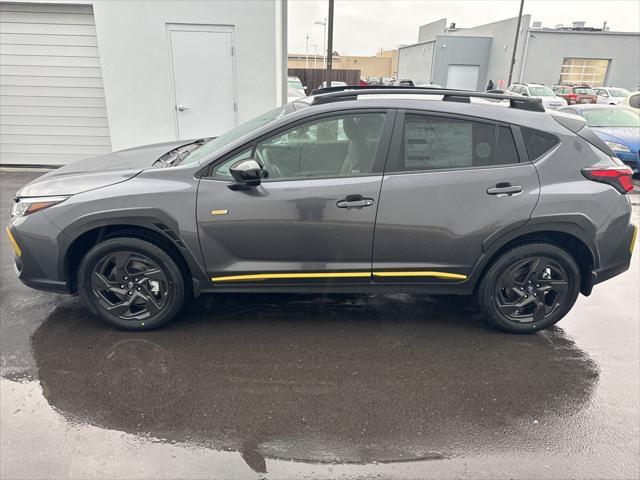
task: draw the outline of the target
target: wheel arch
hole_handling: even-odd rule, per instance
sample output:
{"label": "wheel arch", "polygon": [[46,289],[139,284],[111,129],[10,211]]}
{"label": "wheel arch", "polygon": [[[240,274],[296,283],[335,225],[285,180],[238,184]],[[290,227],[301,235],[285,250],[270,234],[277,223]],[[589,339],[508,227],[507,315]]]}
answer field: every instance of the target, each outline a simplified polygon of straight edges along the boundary
{"label": "wheel arch", "polygon": [[178,227],[175,221],[156,215],[146,215],[141,212],[127,212],[119,211],[107,216],[101,212],[80,218],[66,228],[61,249],[64,253],[59,260],[58,271],[72,292],[77,291],[77,272],[81,261],[89,250],[98,243],[107,239],[119,236],[137,238],[148,241],[157,245],[167,251],[178,265],[184,277],[188,289],[196,295],[200,294],[200,283],[206,278],[198,262],[184,241],[178,234]]}
{"label": "wheel arch", "polygon": [[586,235],[582,228],[574,224],[540,224],[532,228],[520,230],[495,241],[487,250],[482,260],[476,269],[473,275],[476,279],[474,285],[474,293],[476,292],[483,277],[489,268],[501,254],[511,249],[524,244],[537,242],[553,244],[563,249],[573,257],[579,267],[581,276],[581,286],[580,290],[583,295],[590,295],[594,282],[593,271],[598,265],[598,257],[597,252],[586,239]]}

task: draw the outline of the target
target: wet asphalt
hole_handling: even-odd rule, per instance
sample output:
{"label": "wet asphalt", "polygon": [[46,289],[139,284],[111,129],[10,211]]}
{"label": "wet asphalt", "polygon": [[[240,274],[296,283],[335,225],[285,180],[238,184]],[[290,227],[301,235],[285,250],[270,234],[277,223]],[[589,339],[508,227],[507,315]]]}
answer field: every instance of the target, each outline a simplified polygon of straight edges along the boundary
{"label": "wet asphalt", "polygon": [[[580,297],[574,309],[556,327],[531,335],[510,335],[485,326],[473,302],[465,298],[406,295],[209,295],[191,302],[176,321],[154,332],[121,332],[102,323],[85,310],[78,298],[32,291],[14,277],[11,249],[3,234],[0,247],[0,478],[247,478],[251,479],[396,478],[571,478],[634,479],[640,477],[640,252],[637,244],[631,270],[595,288],[591,297]],[[38,174],[0,172],[0,218],[7,219],[12,193]],[[639,220],[640,191],[632,196],[635,223]]]}

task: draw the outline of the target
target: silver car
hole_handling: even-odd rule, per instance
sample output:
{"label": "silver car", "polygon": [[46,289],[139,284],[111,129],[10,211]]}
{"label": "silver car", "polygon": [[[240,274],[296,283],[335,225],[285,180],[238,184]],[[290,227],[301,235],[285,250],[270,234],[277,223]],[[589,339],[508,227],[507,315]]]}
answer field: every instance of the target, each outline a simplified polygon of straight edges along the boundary
{"label": "silver car", "polygon": [[531,83],[525,84],[517,83],[510,85],[506,91],[507,94],[519,95],[532,98],[539,98],[546,109],[554,110],[562,107],[567,106],[567,102],[563,98],[556,95],[550,87],[542,84]]}
{"label": "silver car", "polygon": [[622,88],[612,87],[598,87],[593,89],[597,96],[596,103],[601,104],[616,105],[624,101],[624,99],[631,93],[627,90]]}

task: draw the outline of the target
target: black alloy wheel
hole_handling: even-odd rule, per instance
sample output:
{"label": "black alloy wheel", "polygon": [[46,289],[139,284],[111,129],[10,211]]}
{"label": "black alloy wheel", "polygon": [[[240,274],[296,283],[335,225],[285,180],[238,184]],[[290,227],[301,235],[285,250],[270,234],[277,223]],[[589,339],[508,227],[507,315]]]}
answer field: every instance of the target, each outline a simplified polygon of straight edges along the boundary
{"label": "black alloy wheel", "polygon": [[80,295],[88,308],[102,319],[120,328],[132,330],[146,330],[159,327],[175,317],[184,302],[186,293],[185,278],[173,257],[160,246],[143,239],[128,237],[115,237],[103,241],[91,249],[84,257],[79,267],[77,284]]}
{"label": "black alloy wheel", "polygon": [[119,251],[106,256],[95,265],[91,277],[91,288],[98,301],[104,309],[113,315],[123,320],[144,320],[156,315],[163,309],[170,291],[166,275],[156,263],[145,255],[129,251]]}
{"label": "black alloy wheel", "polygon": [[485,320],[495,327],[514,333],[524,333],[544,329],[556,323],[566,315],[574,304],[578,296],[580,287],[580,270],[575,260],[569,252],[557,245],[549,243],[528,243],[513,248],[503,253],[493,261],[482,278],[477,292],[478,302],[484,315]]}

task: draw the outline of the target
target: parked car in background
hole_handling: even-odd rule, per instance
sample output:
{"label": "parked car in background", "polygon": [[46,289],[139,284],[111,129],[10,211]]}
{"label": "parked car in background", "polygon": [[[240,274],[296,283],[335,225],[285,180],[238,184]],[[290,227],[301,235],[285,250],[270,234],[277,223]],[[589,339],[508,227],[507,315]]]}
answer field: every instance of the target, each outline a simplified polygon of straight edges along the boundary
{"label": "parked car in background", "polygon": [[367,80],[369,86],[379,86],[383,85],[382,78],[383,77],[368,77]]}
{"label": "parked car in background", "polygon": [[632,110],[608,105],[578,105],[570,106],[560,109],[561,112],[569,113],[581,116],[586,120],[588,126],[611,148],[618,158],[631,168],[636,176],[640,173],[640,115]]}
{"label": "parked car in background", "polygon": [[287,90],[287,103],[298,100],[302,98],[306,97],[306,94],[304,92],[290,86],[289,86]]}
{"label": "parked car in background", "polygon": [[510,107],[459,102],[460,97],[481,98],[488,94],[445,90],[440,100],[429,91],[393,89],[372,95],[346,88],[281,106],[215,138],[176,141],[133,148],[69,164],[35,179],[15,193],[7,233],[15,254],[15,272],[29,287],[62,293],[78,293],[91,312],[115,326],[131,330],[146,330],[161,326],[176,316],[184,303],[201,293],[295,292],[308,294],[394,292],[476,295],[485,319],[496,327],[513,332],[536,332],[556,323],[570,311],[580,293],[590,295],[593,286],[629,269],[637,228],[630,222],[632,210],[627,194],[633,187],[630,171],[578,116],[546,112],[538,99],[503,96]]}
{"label": "parked car in background", "polygon": [[505,93],[510,94],[521,95],[523,96],[528,97],[541,98],[544,108],[553,110],[567,105],[567,101],[563,98],[556,95],[551,88],[545,85],[536,83],[517,83],[509,86]]}
{"label": "parked car in background", "polygon": [[361,86],[368,86],[369,84],[369,83],[365,77],[360,77],[358,85]]}
{"label": "parked car in background", "polygon": [[[342,81],[338,81],[332,80],[330,86],[333,87],[347,86],[348,85],[347,83]],[[325,81],[323,81],[320,86],[319,88],[327,88],[327,82]]]}
{"label": "parked car in background", "polygon": [[410,79],[396,79],[389,85],[394,86],[411,87],[415,86],[413,81]]}
{"label": "parked car in background", "polygon": [[419,83],[414,85],[417,87],[424,88],[442,88],[442,86],[437,84],[429,83]]}
{"label": "parked car in background", "polygon": [[621,103],[622,106],[628,108],[632,109],[639,113],[640,113],[640,91],[634,91],[627,96]]}
{"label": "parked car in background", "polygon": [[565,99],[569,105],[589,103],[596,103],[597,97],[592,88],[586,85],[578,85],[574,86],[566,85],[557,85],[553,87],[553,92],[557,95]]}
{"label": "parked car in background", "polygon": [[626,89],[614,87],[598,87],[593,89],[597,96],[597,99],[596,103],[601,104],[616,105],[620,103],[628,96],[630,92]]}
{"label": "parked car in background", "polygon": [[306,96],[305,88],[298,76],[288,76],[288,88],[292,88],[298,91],[301,95],[302,96]]}

